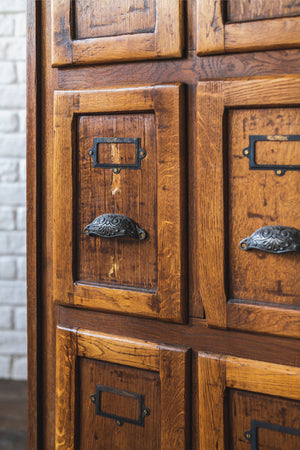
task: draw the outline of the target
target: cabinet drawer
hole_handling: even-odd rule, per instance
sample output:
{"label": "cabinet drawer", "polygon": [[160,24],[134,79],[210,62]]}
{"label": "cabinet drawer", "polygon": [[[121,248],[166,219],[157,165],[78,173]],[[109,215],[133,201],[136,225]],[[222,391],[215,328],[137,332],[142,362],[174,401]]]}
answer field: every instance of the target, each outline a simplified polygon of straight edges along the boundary
{"label": "cabinet drawer", "polygon": [[201,278],[201,293],[208,323],[212,325],[299,337],[300,245],[299,179],[300,159],[300,108],[295,105],[300,103],[300,82],[295,79],[271,79],[264,80],[200,83],[198,87],[198,137],[199,159],[197,168],[200,197],[198,209],[198,218],[201,228],[201,239],[198,238],[199,269]]}
{"label": "cabinet drawer", "polygon": [[230,0],[226,1],[220,0],[197,0],[197,54],[209,54],[229,52],[240,52],[284,48],[294,48],[299,46],[300,40],[300,8],[299,3],[289,0],[270,0],[266,1],[258,0]]}
{"label": "cabinet drawer", "polygon": [[78,448],[82,449],[101,448],[145,448],[149,449],[188,448],[189,432],[187,425],[188,415],[188,385],[189,355],[188,351],[180,348],[161,346],[154,343],[108,335],[81,329],[57,327],[56,406],[56,425],[55,448],[69,449]]}
{"label": "cabinet drawer", "polygon": [[88,4],[83,0],[52,0],[52,65],[57,66],[72,64],[94,63],[161,58],[180,57],[182,53],[183,41],[183,2],[179,0],[171,0],[167,3],[163,0],[115,0],[113,9],[110,1],[89,0]]}
{"label": "cabinet drawer", "polygon": [[198,353],[199,419],[200,448],[212,448],[249,449],[268,448],[286,450],[299,447],[300,441],[300,421],[299,417],[300,397],[300,369],[292,367],[233,357],[217,355],[206,353]]}
{"label": "cabinet drawer", "polygon": [[54,216],[54,298],[56,302],[89,308],[155,317],[173,321],[184,321],[186,305],[184,229],[184,158],[182,142],[181,99],[182,95],[180,86],[171,86],[97,91],[55,92]]}

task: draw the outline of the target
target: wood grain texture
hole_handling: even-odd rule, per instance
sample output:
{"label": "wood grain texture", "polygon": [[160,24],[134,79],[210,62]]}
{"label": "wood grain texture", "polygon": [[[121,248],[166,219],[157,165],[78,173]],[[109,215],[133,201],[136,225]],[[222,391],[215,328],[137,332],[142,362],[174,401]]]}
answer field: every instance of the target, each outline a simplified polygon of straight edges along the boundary
{"label": "wood grain texture", "polygon": [[112,329],[116,335],[129,337],[135,339],[150,340],[158,343],[162,342],[179,346],[191,347],[196,351],[204,351],[213,353],[228,354],[238,357],[271,362],[278,364],[300,366],[300,340],[296,340],[265,335],[261,335],[245,332],[208,328],[206,321],[202,319],[191,318],[188,325],[166,323],[145,319],[124,316],[77,309],[73,308],[59,307],[59,321],[66,326],[73,326],[98,332],[99,328],[103,333],[111,333]]}
{"label": "wood grain texture", "polygon": [[[80,439],[76,433],[75,404],[82,397],[78,390],[80,382],[76,376],[76,358],[88,358],[92,360],[105,362],[120,365],[120,370],[127,371],[126,367],[155,371],[159,373],[160,397],[155,401],[160,403],[161,434],[160,439],[162,449],[174,448],[174,443],[179,444],[177,448],[188,449],[189,435],[188,415],[189,401],[188,385],[189,381],[189,351],[181,347],[169,347],[139,340],[134,340],[123,337],[99,333],[88,330],[62,327],[58,327],[57,331],[56,376],[56,423],[55,448],[74,449]],[[91,363],[90,370],[92,371],[95,364]],[[86,448],[86,440],[81,448]]]}
{"label": "wood grain texture", "polygon": [[[232,442],[228,442],[226,417],[228,416],[228,403],[224,401],[226,390],[230,389],[230,395],[232,389],[239,389],[246,391],[276,396],[274,402],[281,401],[276,397],[281,397],[293,400],[300,400],[300,369],[292,367],[227,356],[223,356],[215,354],[207,354],[198,352],[198,359],[199,412],[200,434],[200,441],[199,448],[203,449],[214,448],[222,449],[229,448],[244,448],[232,446]],[[268,422],[272,415],[272,409],[268,410]],[[201,437],[201,426],[203,426],[203,432]],[[264,411],[268,406],[264,403]],[[249,417],[249,410],[246,415]],[[293,420],[297,419],[297,415]]]}
{"label": "wood grain texture", "polygon": [[[73,304],[78,306],[155,317],[166,320],[185,321],[186,313],[186,266],[185,233],[185,179],[183,110],[182,106],[183,94],[181,87],[177,85],[167,85],[158,87],[144,87],[129,89],[90,91],[55,92],[55,111],[54,202],[54,298],[56,302]],[[93,285],[74,279],[74,219],[75,191],[71,181],[75,179],[74,140],[73,117],[77,114],[85,115],[99,113],[105,114],[115,111],[128,113],[138,111],[143,112],[154,111],[156,128],[155,136],[157,149],[157,195],[156,201],[157,227],[157,273],[157,287],[150,292],[118,287],[112,288],[105,286]],[[147,207],[153,205],[153,199]],[[150,214],[146,207],[145,214]],[[142,215],[139,220],[141,225]]]}
{"label": "wood grain texture", "polygon": [[[159,373],[116,364],[83,358],[79,358],[78,385],[78,411],[77,420],[79,424],[79,429],[77,435],[78,448],[87,450],[103,448],[105,447],[114,450],[122,448],[141,448],[151,450],[161,449],[161,431],[160,380]],[[114,419],[100,416],[95,414],[95,405],[91,402],[90,397],[96,390],[96,384],[107,387],[143,395],[144,403],[150,412],[144,419],[144,426],[139,426],[135,424],[125,423],[121,426],[117,426]],[[139,417],[138,400],[120,395],[101,391],[100,397],[101,410],[107,413],[135,420]]]}
{"label": "wood grain texture", "polygon": [[120,86],[120,79],[129,86],[138,85],[141,79],[147,84],[157,84],[175,82],[180,82],[190,85],[195,85],[200,80],[219,78],[235,78],[246,77],[296,74],[300,74],[300,67],[299,60],[300,50],[288,50],[234,54],[214,56],[197,57],[194,50],[190,50],[185,58],[175,60],[131,63],[78,67],[74,70],[67,67],[59,69],[59,89],[75,89],[79,86],[83,89],[88,89],[92,86],[98,88]]}
{"label": "wood grain texture", "polygon": [[[291,48],[299,46],[300,37],[299,26],[300,17],[281,17],[273,19],[245,21],[241,17],[238,23],[227,23],[223,21],[226,16],[226,11],[222,11],[222,7],[226,7],[227,2],[222,2],[222,0],[197,0],[197,55],[230,52],[245,52],[257,50],[264,50],[278,48]],[[271,14],[272,7],[268,2],[264,4],[266,9]],[[284,10],[280,8],[278,14],[285,16]],[[251,11],[251,6],[247,1],[247,5]],[[243,2],[239,2],[240,6]]]}
{"label": "wood grain texture", "polygon": [[[300,108],[273,108],[251,109],[241,110],[232,109],[227,114],[228,139],[228,238],[230,267],[228,271],[229,285],[229,299],[235,299],[264,302],[295,306],[300,305],[300,259],[298,253],[289,253],[282,255],[268,254],[261,251],[240,251],[239,242],[244,238],[251,235],[255,230],[268,225],[281,225],[289,227],[299,228],[300,222],[300,209],[298,205],[298,198],[300,191],[298,184],[299,174],[295,171],[287,171],[284,177],[278,177],[273,171],[249,170],[249,159],[243,156],[243,149],[249,146],[249,135],[296,135],[300,127]],[[297,156],[300,163],[300,142],[265,142],[261,141],[255,144],[255,159],[257,164],[297,164]],[[278,154],[279,147],[283,149]],[[258,284],[253,281],[260,280]]]}
{"label": "wood grain texture", "polygon": [[60,449],[69,450],[73,449],[75,444],[74,440],[75,434],[75,396],[70,396],[69,392],[75,392],[75,379],[76,373],[75,369],[77,349],[76,335],[72,329],[58,328],[56,336],[56,383],[55,424],[55,450]]}
{"label": "wood grain texture", "polygon": [[223,155],[224,139],[223,134],[224,96],[222,83],[214,82],[214,84],[208,83],[199,84],[197,88],[197,145],[198,151],[196,163],[198,186],[198,204],[195,212],[199,228],[199,232],[195,239],[195,252],[198,256],[196,264],[199,272],[200,292],[206,315],[209,325],[226,326],[226,311],[225,306],[226,300],[224,270],[223,266],[225,258],[224,235],[225,231],[224,220],[224,196],[223,173]]}
{"label": "wood grain texture", "polygon": [[[267,424],[272,424],[294,429],[296,430],[300,428],[299,415],[299,402],[259,394],[255,394],[243,391],[230,390],[229,395],[230,426],[229,441],[232,449],[244,449],[249,448],[249,442],[244,435],[245,431],[251,430],[251,419],[263,422]],[[300,443],[300,437],[289,434],[285,432],[270,430],[261,426],[257,430],[257,448],[269,448],[286,450],[298,448]]]}
{"label": "wood grain texture", "polygon": [[27,185],[26,197],[27,213],[26,227],[27,231],[26,242],[31,244],[27,246],[27,313],[28,323],[27,327],[28,333],[28,383],[27,387],[28,407],[28,448],[36,449],[40,443],[40,425],[38,419],[40,411],[39,396],[39,388],[41,381],[39,375],[39,367],[41,362],[40,355],[39,341],[40,335],[38,331],[40,317],[39,312],[39,292],[40,274],[38,270],[40,262],[38,249],[39,245],[38,220],[40,217],[40,199],[39,195],[40,187],[38,175],[39,160],[38,155],[38,146],[39,138],[37,130],[39,113],[38,94],[39,71],[37,64],[36,57],[38,45],[37,38],[37,17],[39,8],[36,2],[30,1],[27,7],[27,22],[32,25],[28,28],[27,41],[27,99],[26,122],[27,133],[26,138],[27,179],[31,181]]}
{"label": "wood grain texture", "polygon": [[[75,214],[76,218],[76,234],[77,248],[76,263],[77,267],[76,280],[110,286],[140,288],[152,293],[156,291],[158,282],[157,263],[157,192],[156,184],[158,159],[156,145],[155,114],[129,114],[86,116],[79,117],[77,124],[77,136],[76,163],[77,167],[76,196],[77,205]],[[93,168],[92,159],[88,154],[93,145],[93,139],[98,137],[115,138],[141,138],[141,148],[145,150],[147,155],[141,162],[140,170],[124,169],[118,174],[114,174],[111,169]],[[147,239],[141,241],[134,239],[104,239],[94,236],[86,236],[83,232],[84,227],[100,215],[105,213],[122,214],[134,220],[147,234]],[[98,155],[102,163],[135,164],[135,144],[98,144]]]}
{"label": "wood grain texture", "polygon": [[199,395],[198,399],[199,411],[199,448],[203,450],[217,448],[221,450],[224,449],[225,437],[224,411],[225,391],[226,387],[225,382],[225,378],[226,370],[224,362],[221,357],[217,355],[213,356],[205,353],[198,353],[198,389]]}
{"label": "wood grain texture", "polygon": [[224,53],[225,49],[225,44],[224,29],[222,13],[222,2],[214,0],[197,0],[197,7],[196,11],[197,19],[197,54],[199,55],[203,54]]}
{"label": "wood grain texture", "polygon": [[[249,111],[236,113],[240,115],[249,114],[248,121],[255,116],[254,106],[266,107],[281,105],[294,105],[300,97],[300,84],[298,78],[232,81],[199,83],[197,90],[198,149],[200,149],[198,163],[198,181],[201,194],[197,214],[198,220],[201,225],[201,237],[198,238],[197,246],[202,254],[198,264],[201,280],[211,280],[206,284],[201,283],[202,300],[206,311],[208,323],[215,326],[228,326],[262,332],[280,334],[292,337],[300,337],[296,316],[298,311],[271,307],[269,311],[264,304],[261,308],[262,314],[258,316],[258,309],[239,301],[227,305],[226,313],[224,307],[228,298],[228,275],[230,268],[225,265],[225,245],[228,241],[226,236],[224,243],[223,234],[226,230],[224,217],[228,217],[228,210],[232,205],[232,194],[228,195],[224,181],[227,171],[227,157],[223,161],[223,151],[226,156],[226,134],[232,132],[224,120],[226,108],[249,107]],[[298,304],[296,299],[291,301],[289,296],[282,297],[277,289],[273,289],[272,296],[261,295],[251,300],[276,302],[276,291],[279,296],[277,301],[288,306]],[[289,178],[288,195],[291,195],[291,214],[295,213],[295,217],[289,217],[295,227],[298,216],[294,193],[297,189],[296,178]],[[265,126],[262,116],[268,109],[259,111],[261,124],[260,133],[272,126],[275,134],[278,125],[274,117],[274,121]],[[250,205],[251,193],[248,188],[246,195],[247,201],[240,198],[235,204],[237,209]],[[228,142],[239,141],[246,131],[248,125],[242,119],[245,129],[241,126],[236,137],[230,137]],[[292,270],[293,275],[289,285],[292,290],[298,275],[293,272],[296,258],[290,257],[293,261]],[[238,195],[243,192],[239,185],[240,177],[234,182],[230,181],[228,186],[229,192],[235,182]],[[232,212],[232,219],[229,223],[230,233],[235,231],[232,220],[238,218],[238,213]],[[231,257],[235,252],[236,244],[234,248],[230,247],[228,263],[232,265]],[[242,285],[247,272],[253,284],[259,275],[251,276],[247,270],[244,274]],[[285,109],[283,119],[289,124],[289,110]],[[282,212],[281,220],[286,220],[287,213]],[[288,133],[290,128],[282,123],[282,127]],[[278,203],[280,198],[286,200],[286,194],[278,196]],[[255,192],[254,201],[259,201],[259,195]],[[273,109],[271,114],[276,114],[277,109]],[[234,300],[239,300],[240,291]],[[241,156],[237,155],[235,165]],[[263,279],[260,268],[259,278]],[[235,283],[231,277],[231,287]],[[234,174],[239,177],[242,171]],[[271,193],[274,198],[274,186]],[[248,288],[246,296],[251,294]],[[243,219],[246,213],[240,214]],[[241,316],[236,315],[239,309]],[[263,268],[268,274],[268,268]],[[246,173],[250,173],[245,166]],[[251,182],[251,189],[255,185]],[[262,192],[260,186],[257,191]],[[226,215],[224,216],[224,203]],[[271,118],[269,113],[267,120]],[[251,223],[247,220],[247,226]],[[204,209],[206,214],[201,213]]]}
{"label": "wood grain texture", "polygon": [[153,33],[155,29],[156,17],[156,12],[155,8],[156,4],[155,0],[119,0],[115,8],[111,8],[111,2],[108,0],[101,1],[101,3],[96,0],[90,0],[88,6],[84,0],[76,0],[73,9],[73,20],[75,24],[74,39],[94,38],[121,35],[143,33]]}
{"label": "wood grain texture", "polygon": [[162,448],[171,450],[175,448],[190,449],[190,433],[189,412],[190,394],[189,386],[190,380],[190,354],[184,349],[160,347],[160,376],[162,389],[161,392],[161,421],[161,436]]}
{"label": "wood grain texture", "polygon": [[226,4],[226,21],[231,22],[241,22],[262,19],[288,17],[300,15],[300,5],[293,0],[269,0],[267,3],[263,0],[229,0]]}
{"label": "wood grain texture", "polygon": [[[98,37],[79,39],[72,39],[71,34],[72,22],[70,2],[63,0],[52,0],[52,62],[53,66],[59,66],[69,64],[98,63],[119,61],[138,60],[168,57],[181,57],[184,39],[183,32],[183,2],[176,0],[171,0],[167,3],[163,0],[156,0],[155,5],[156,15],[156,19],[154,32],[148,32],[148,26],[144,23],[139,23],[139,26],[146,26],[146,32],[140,32],[132,34],[123,34],[119,36]],[[172,18],[170,21],[170,10],[172,13]],[[85,23],[90,29],[90,24]],[[114,16],[117,13],[114,9]],[[98,6],[96,12],[99,13]],[[83,33],[87,34],[86,29]],[[102,10],[102,3],[100,10]]]}

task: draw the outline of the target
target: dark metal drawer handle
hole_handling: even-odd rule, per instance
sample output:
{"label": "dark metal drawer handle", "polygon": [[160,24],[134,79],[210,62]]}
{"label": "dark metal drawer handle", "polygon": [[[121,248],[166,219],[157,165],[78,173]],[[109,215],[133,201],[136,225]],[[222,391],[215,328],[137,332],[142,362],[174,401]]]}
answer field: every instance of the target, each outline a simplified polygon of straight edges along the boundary
{"label": "dark metal drawer handle", "polygon": [[300,252],[300,230],[291,227],[281,226],[265,226],[257,230],[249,237],[244,238],[240,241],[239,246],[242,250],[246,250],[255,249],[271,253],[277,254],[289,252]]}
{"label": "dark metal drawer handle", "polygon": [[116,214],[103,214],[94,219],[94,220],[83,229],[83,232],[87,235],[94,235],[106,238],[125,237],[131,237],[135,239],[144,240],[147,236],[146,231],[139,227],[139,226],[135,221],[128,217],[124,215]]}

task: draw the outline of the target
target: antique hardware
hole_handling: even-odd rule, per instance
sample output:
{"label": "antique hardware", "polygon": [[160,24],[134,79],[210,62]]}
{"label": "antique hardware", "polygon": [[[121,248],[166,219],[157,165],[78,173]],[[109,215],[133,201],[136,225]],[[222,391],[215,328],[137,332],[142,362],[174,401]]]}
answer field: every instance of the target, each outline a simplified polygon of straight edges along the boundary
{"label": "antique hardware", "polygon": [[279,226],[265,226],[257,230],[249,237],[244,238],[240,241],[239,246],[242,250],[246,250],[255,249],[277,254],[289,252],[296,252],[300,251],[300,230],[291,227]]}
{"label": "antique hardware", "polygon": [[293,435],[298,436],[300,436],[300,429],[296,429],[278,425],[265,422],[259,421],[252,419],[251,422],[251,430],[245,431],[244,435],[247,440],[251,442],[251,450],[257,450],[257,429],[259,428],[263,428],[276,431]]}
{"label": "antique hardware", "polygon": [[[93,147],[88,150],[88,155],[93,158],[93,168],[107,168],[112,169],[113,173],[118,174],[121,169],[140,169],[141,164],[141,160],[146,157],[146,151],[141,148],[141,138],[108,138],[102,137],[98,138],[93,138]],[[121,144],[135,144],[135,162],[132,164],[104,163],[98,163],[98,143]]]}
{"label": "antique hardware", "polygon": [[91,223],[84,227],[83,232],[87,235],[94,235],[106,238],[125,237],[131,237],[135,239],[144,240],[147,236],[146,231],[139,227],[139,225],[132,219],[124,215],[118,214],[103,214],[94,219]]}
{"label": "antique hardware", "polygon": [[249,135],[249,146],[243,150],[243,155],[249,158],[249,170],[274,170],[275,174],[279,176],[283,176],[287,170],[293,171],[294,170],[300,170],[300,165],[286,165],[258,164],[256,163],[255,152],[255,145],[257,141],[300,141],[300,135]]}
{"label": "antique hardware", "polygon": [[[96,392],[90,396],[90,400],[95,404],[95,411],[96,415],[97,415],[113,419],[118,426],[122,426],[124,423],[128,423],[144,427],[144,418],[150,415],[150,410],[145,406],[144,399],[144,395],[139,394],[123,390],[96,384]],[[137,420],[105,412],[101,408],[101,392],[106,392],[138,400],[138,418]]]}

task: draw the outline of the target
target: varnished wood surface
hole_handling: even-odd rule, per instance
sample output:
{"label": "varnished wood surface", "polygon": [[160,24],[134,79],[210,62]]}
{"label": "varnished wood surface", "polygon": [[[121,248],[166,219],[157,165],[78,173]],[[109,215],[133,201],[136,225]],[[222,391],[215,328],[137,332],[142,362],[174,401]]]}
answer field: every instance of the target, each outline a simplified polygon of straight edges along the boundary
{"label": "varnished wood surface", "polygon": [[122,336],[128,336],[138,339],[149,339],[154,342],[186,346],[198,350],[231,354],[239,357],[262,360],[282,364],[300,366],[300,341],[240,332],[219,330],[208,327],[203,319],[190,319],[189,325],[182,325],[162,323],[152,320],[133,318],[112,314],[104,314],[96,312],[90,312],[83,310],[77,310],[73,308],[59,307],[59,322],[64,325],[86,328],[90,330],[108,333],[113,329],[116,334]]}
{"label": "varnished wood surface", "polygon": [[[232,401],[228,403],[228,389],[230,398],[232,389],[236,389],[261,394],[268,394],[274,396],[270,400],[270,415],[268,408],[264,419],[271,422],[274,417],[274,406],[278,408],[277,413],[277,419],[282,420],[284,415],[284,409],[289,401],[285,404],[279,397],[292,400],[297,400],[299,406],[300,394],[300,369],[288,366],[284,366],[277,364],[272,364],[255,360],[245,359],[224,355],[198,352],[198,377],[199,395],[205,396],[205,402],[199,403],[199,418],[200,448],[237,449],[249,448],[249,442],[246,447],[238,446],[236,442],[228,442],[229,437],[227,433],[227,420],[231,419],[230,427],[234,426],[232,421],[236,411],[230,417],[229,412]],[[261,401],[259,396],[248,394],[250,398],[256,398],[257,402],[253,418],[257,419],[261,413]],[[244,416],[237,418],[237,424],[242,417],[249,420],[251,416],[251,406],[246,400],[242,403],[245,410]],[[291,411],[293,418],[289,420],[298,428],[298,422],[297,413]],[[272,440],[267,441],[269,448],[276,448],[277,439],[272,436]],[[292,410],[297,411],[296,403],[291,401]],[[267,401],[263,408],[267,408]],[[281,413],[280,407],[284,408]],[[243,431],[249,431],[249,428]]]}
{"label": "varnished wood surface", "polygon": [[241,22],[253,20],[283,17],[288,17],[300,15],[300,5],[293,0],[268,0],[268,3],[264,0],[230,0],[226,2],[226,21],[231,22]]}
{"label": "varnished wood surface", "polygon": [[[159,373],[152,371],[139,369],[122,365],[83,358],[79,358],[78,381],[79,410],[77,414],[79,429],[77,433],[78,448],[86,450],[107,449],[116,450],[122,448],[140,448],[154,450],[161,448],[161,411],[160,400],[161,391]],[[96,392],[96,384],[111,388],[139,394],[144,396],[144,403],[151,413],[144,418],[144,427],[135,424],[125,423],[121,426],[117,426],[114,419],[96,415],[95,406],[91,401],[90,396]],[[138,400],[116,394],[101,392],[101,411],[137,421],[140,412],[138,408]]]}
{"label": "varnished wood surface", "polygon": [[[127,13],[131,19],[130,33],[121,30],[119,35],[112,32],[118,27],[111,22],[124,22],[124,15],[121,10],[115,10],[107,16],[107,25],[111,27],[111,35],[100,37],[93,36],[94,32],[90,31],[92,24],[87,24],[86,20],[90,17],[97,21],[95,14],[106,16],[108,11],[109,2],[97,6],[94,10],[94,15],[92,10],[95,3],[91,4],[90,16],[86,12],[79,22],[73,15],[79,5],[72,10],[70,0],[52,0],[52,30],[51,34],[52,46],[52,62],[55,67],[69,64],[100,63],[106,62],[176,57],[181,57],[184,40],[184,21],[183,16],[184,2],[176,0],[171,0],[167,3],[163,0],[156,0],[151,10],[155,9],[155,27],[153,27],[153,13],[148,15],[151,25],[151,29],[149,33],[148,24],[140,15],[137,19],[138,32],[134,32],[134,22],[135,18],[134,3],[124,0],[118,6],[129,7]],[[87,35],[76,40],[76,36],[72,36],[72,30],[74,22],[77,33]],[[169,20],[169,10],[172,10],[172,20]],[[117,21],[114,18],[117,13],[121,16]]]}
{"label": "varnished wood surface", "polygon": [[[230,428],[229,435],[230,448],[237,450],[249,449],[249,442],[245,437],[244,433],[251,430],[251,419],[263,422],[267,424],[281,426],[296,430],[300,428],[299,414],[298,413],[300,405],[299,401],[295,401],[259,394],[255,394],[243,391],[235,390],[230,390],[228,403],[229,403],[230,418],[229,423]],[[291,435],[286,432],[270,430],[262,427],[257,428],[257,448],[270,448],[270,444],[273,449],[288,450],[299,448],[300,442],[300,436]]]}
{"label": "varnished wood surface", "polygon": [[[261,302],[268,302],[285,305],[300,306],[300,259],[298,253],[289,253],[280,255],[267,253],[260,251],[242,251],[239,247],[239,242],[261,227],[271,225],[281,225],[295,228],[299,227],[300,211],[298,203],[299,192],[297,188],[299,173],[295,171],[287,171],[283,177],[277,176],[273,170],[249,170],[249,159],[243,155],[243,149],[249,146],[249,135],[296,135],[300,127],[300,113],[299,108],[273,108],[251,109],[241,110],[234,109],[228,112],[227,132],[228,136],[227,150],[228,182],[228,229],[229,257],[230,263],[228,272],[229,282],[229,299],[247,300]],[[291,164],[296,165],[300,160],[300,142],[256,142],[255,149],[255,160],[257,164],[286,165]],[[281,150],[277,156],[276,150],[280,146]]]}
{"label": "varnished wood surface", "polygon": [[[196,26],[195,1],[186,1],[187,21],[186,35],[188,52],[183,58],[175,60],[162,60],[158,62],[120,63],[57,69],[51,68],[51,21],[50,0],[40,1],[29,0],[29,19],[27,27],[30,31],[29,50],[33,62],[37,52],[38,69],[34,72],[32,64],[28,64],[28,75],[32,94],[29,98],[28,108],[35,104],[34,81],[37,76],[40,97],[37,106],[37,116],[40,120],[38,146],[32,138],[28,153],[29,169],[29,188],[34,187],[36,178],[34,165],[30,163],[36,159],[40,178],[38,190],[42,202],[39,210],[34,199],[35,194],[29,197],[30,218],[31,226],[37,231],[30,235],[29,253],[38,247],[42,258],[37,270],[32,257],[28,272],[30,292],[36,288],[35,273],[39,275],[40,294],[29,302],[28,318],[30,323],[29,346],[33,347],[38,342],[39,354],[32,353],[29,362],[31,393],[29,397],[34,402],[29,405],[29,437],[32,449],[54,449],[54,406],[55,380],[55,329],[59,309],[62,322],[71,325],[117,333],[143,339],[193,347],[201,350],[231,353],[237,356],[296,366],[300,366],[299,355],[299,341],[258,335],[259,330],[255,327],[256,317],[253,318],[253,333],[208,329],[204,321],[192,319],[188,325],[159,324],[152,320],[144,320],[111,314],[103,314],[54,306],[52,300],[52,244],[53,210],[52,196],[53,180],[52,162],[53,140],[53,91],[59,89],[96,89],[105,87],[128,86],[140,84],[154,84],[180,82],[187,84],[188,101],[186,118],[190,131],[195,127],[195,115],[191,114],[194,95],[194,87],[199,80],[296,74],[300,73],[299,50],[282,50],[213,56],[195,57]],[[195,159],[198,151],[196,146],[189,145],[189,196],[185,199],[189,207],[189,226],[196,231],[195,206]],[[190,315],[202,315],[201,299],[199,293],[197,266],[190,252],[189,269],[196,282],[189,287],[189,295],[194,301],[190,306]],[[193,447],[199,442],[197,424],[193,415]],[[36,35],[34,34],[35,16],[35,5],[38,10]],[[38,332],[33,321],[37,318],[37,306],[39,311]],[[240,313],[235,316],[235,329],[240,322]],[[194,237],[189,235],[190,250],[194,243]],[[38,50],[32,43],[37,35]],[[33,117],[30,122],[28,136],[34,122]],[[38,366],[40,371],[38,380],[35,371]],[[41,441],[36,444],[37,431]],[[275,319],[270,313],[268,320]],[[192,373],[196,373],[195,365]]]}
{"label": "varnished wood surface", "polygon": [[62,68],[58,73],[60,89],[72,89],[77,88],[88,89],[92,86],[97,89],[106,86],[119,86],[121,80],[128,85],[139,84],[142,79],[144,84],[181,82],[194,86],[200,79],[231,78],[278,75],[300,74],[300,50],[287,50],[238,54],[196,57],[195,51],[191,50],[184,59],[155,62],[143,62],[81,67],[69,68]]}
{"label": "varnished wood surface", "polygon": [[[114,364],[121,364],[124,368],[129,367],[158,372],[160,385],[160,395],[156,400],[160,405],[161,432],[160,439],[162,449],[170,450],[176,448],[188,450],[190,433],[189,418],[189,406],[190,402],[189,387],[189,377],[190,353],[187,348],[161,345],[147,341],[127,338],[121,340],[119,336],[86,330],[59,326],[57,330],[56,359],[56,401],[55,405],[56,415],[55,440],[55,449],[72,450],[76,448],[79,442],[78,433],[76,433],[76,420],[78,396],[78,357],[108,362]],[[96,446],[92,448],[105,448],[106,441],[103,446]],[[117,378],[123,376],[118,372]],[[87,448],[85,440],[83,448]]]}
{"label": "varnished wood surface", "polygon": [[[286,48],[294,48],[299,46],[300,36],[299,27],[300,17],[285,17],[284,7],[283,3],[276,2],[278,10],[281,10],[281,17],[272,19],[249,21],[249,17],[244,19],[242,18],[244,7],[246,11],[251,8],[251,4],[241,1],[237,13],[240,17],[237,23],[226,23],[226,9],[227,3],[220,0],[197,0],[197,55],[231,52],[246,52],[258,50],[262,50]],[[263,15],[265,13],[260,0],[254,0],[253,2]],[[273,12],[271,2],[265,2],[265,8],[271,16]],[[297,14],[299,10],[299,5],[291,5],[290,10]],[[255,5],[253,11],[255,15]]]}
{"label": "varnished wood surface", "polygon": [[[201,231],[195,244],[199,250],[197,260],[199,269],[200,283],[201,294],[208,323],[215,326],[246,329],[263,333],[271,333],[299,338],[300,334],[299,325],[298,292],[292,288],[298,284],[298,278],[294,268],[299,254],[289,256],[284,260],[276,255],[258,261],[259,272],[253,267],[243,271],[242,281],[236,267],[236,258],[241,262],[240,271],[249,257],[256,258],[256,253],[244,256],[238,248],[237,236],[233,239],[233,234],[239,234],[242,222],[246,228],[255,220],[259,220],[258,216],[249,218],[249,207],[254,214],[263,215],[267,211],[265,219],[272,225],[272,218],[280,220],[284,225],[290,221],[297,227],[299,216],[296,198],[297,194],[297,180],[287,173],[285,182],[271,178],[271,172],[266,175],[259,171],[248,171],[248,161],[243,170],[232,172],[233,163],[227,152],[241,141],[240,155],[235,151],[235,165],[244,158],[242,151],[248,145],[247,140],[251,127],[260,126],[258,134],[272,130],[272,135],[281,128],[285,133],[289,133],[297,119],[295,114],[289,118],[290,109],[285,109],[284,116],[276,118],[276,105],[289,106],[300,101],[300,85],[298,77],[285,78],[200,82],[197,88],[197,141],[198,145],[197,168],[198,189],[196,194],[199,201],[196,205],[197,220]],[[247,276],[252,287],[248,287],[246,295],[239,291],[233,300],[230,296],[236,287],[236,280],[241,287],[248,284]],[[260,185],[263,176],[268,178],[268,186],[267,205],[259,199],[266,193]],[[233,131],[231,119],[235,114],[241,116],[240,129]],[[276,310],[273,304],[269,311],[266,303],[271,300],[268,289],[272,291],[272,303],[279,302],[281,307]],[[281,293],[279,273],[276,276],[277,264],[281,269],[282,283],[285,287]],[[226,121],[226,113],[227,109],[233,109],[229,114],[230,121]],[[256,119],[255,112],[259,106],[261,109]],[[266,291],[260,286],[259,281],[266,285]],[[252,180],[246,189],[245,180]],[[242,112],[235,111],[241,107],[246,109]],[[259,227],[259,225],[250,233],[246,233],[245,238]],[[257,177],[256,190],[253,180]],[[282,189],[289,194],[282,194]]]}
{"label": "varnished wood surface", "polygon": [[[140,316],[158,317],[162,320],[184,322],[187,314],[186,291],[187,282],[186,275],[186,206],[184,137],[185,129],[183,119],[184,110],[183,103],[183,90],[181,85],[139,86],[130,89],[126,88],[94,91],[55,91],[54,118],[55,141],[53,183],[54,214],[53,231],[54,302],[64,304],[72,304],[82,307],[127,313],[129,311]],[[76,243],[73,235],[76,198],[76,191],[73,187],[74,165],[74,119],[76,115],[110,114],[116,111],[125,113],[138,112],[142,114],[150,109],[155,115],[157,158],[155,162],[157,173],[156,181],[157,189],[155,212],[157,219],[157,248],[155,248],[157,269],[157,288],[150,290],[127,289],[119,287],[88,283],[74,279],[75,265],[74,256]],[[127,254],[131,259],[135,255],[131,248]],[[146,257],[141,249],[141,259]],[[145,207],[145,214],[152,214]],[[150,200],[149,207],[154,202]],[[138,223],[142,217],[138,216]]]}
{"label": "varnished wood surface", "polygon": [[75,0],[73,13],[75,25],[75,30],[73,38],[78,39],[103,37],[141,33],[153,33],[155,29],[156,17],[156,1],[152,0],[145,2],[142,0],[120,0],[115,8],[111,8],[111,4],[110,0],[105,0],[100,2],[96,0],[89,0],[88,6],[84,0]]}

